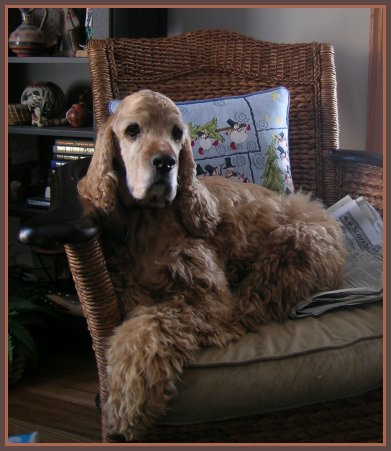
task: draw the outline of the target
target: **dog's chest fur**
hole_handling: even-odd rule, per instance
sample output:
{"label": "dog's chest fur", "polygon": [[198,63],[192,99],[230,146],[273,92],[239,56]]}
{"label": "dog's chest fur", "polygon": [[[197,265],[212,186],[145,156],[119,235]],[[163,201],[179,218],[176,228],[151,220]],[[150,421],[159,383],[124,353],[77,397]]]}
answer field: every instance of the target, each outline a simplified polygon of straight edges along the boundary
{"label": "dog's chest fur", "polygon": [[172,260],[174,254],[184,247],[183,245],[186,235],[184,230],[171,209],[157,209],[141,208],[132,210],[129,216],[125,238],[120,246],[111,249],[107,248],[107,252],[115,254],[113,261],[121,262],[120,274],[127,286],[139,285],[150,293],[166,291],[174,288],[175,282],[168,265]]}

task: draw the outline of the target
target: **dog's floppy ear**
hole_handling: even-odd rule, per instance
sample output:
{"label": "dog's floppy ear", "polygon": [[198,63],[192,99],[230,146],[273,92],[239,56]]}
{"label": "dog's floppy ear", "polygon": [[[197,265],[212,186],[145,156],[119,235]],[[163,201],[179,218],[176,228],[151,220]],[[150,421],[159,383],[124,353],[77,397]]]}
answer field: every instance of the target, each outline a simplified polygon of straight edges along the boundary
{"label": "dog's floppy ear", "polygon": [[79,181],[78,186],[79,193],[84,197],[90,200],[96,207],[108,212],[115,208],[117,200],[117,190],[118,182],[116,173],[113,168],[113,160],[115,156],[115,147],[113,139],[112,120],[110,119],[100,127],[97,138],[94,153],[88,171],[85,177]]}
{"label": "dog's floppy ear", "polygon": [[203,238],[213,235],[215,228],[220,220],[218,209],[218,202],[215,196],[209,192],[207,188],[196,178],[196,165],[193,156],[190,140],[191,139],[187,138],[181,150],[179,158],[178,181],[178,192],[176,200],[176,205],[178,213],[181,218],[182,223],[188,232],[195,237]]}

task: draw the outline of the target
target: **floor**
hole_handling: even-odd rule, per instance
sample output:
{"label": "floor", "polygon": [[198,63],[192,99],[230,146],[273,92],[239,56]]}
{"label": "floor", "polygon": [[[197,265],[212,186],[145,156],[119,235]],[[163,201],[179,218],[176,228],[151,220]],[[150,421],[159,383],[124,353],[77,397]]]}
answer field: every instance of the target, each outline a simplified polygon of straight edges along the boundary
{"label": "floor", "polygon": [[82,318],[78,318],[73,321],[68,321],[69,327],[63,327],[56,333],[52,332],[46,336],[40,337],[40,358],[39,363],[36,367],[29,370],[20,381],[9,387],[8,412],[9,435],[39,431],[39,443],[71,443],[100,442],[100,419],[95,403],[95,398],[98,391],[97,375],[94,358],[87,329]]}

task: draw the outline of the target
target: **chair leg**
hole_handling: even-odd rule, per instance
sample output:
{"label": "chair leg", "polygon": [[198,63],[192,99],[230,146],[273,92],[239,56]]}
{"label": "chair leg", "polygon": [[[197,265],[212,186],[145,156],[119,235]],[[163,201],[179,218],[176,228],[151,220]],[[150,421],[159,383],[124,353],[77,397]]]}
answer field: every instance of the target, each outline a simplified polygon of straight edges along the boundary
{"label": "chair leg", "polygon": [[[106,388],[106,348],[107,340],[112,334],[113,330],[121,321],[121,315],[117,300],[107,268],[100,243],[98,238],[94,238],[85,243],[70,245],[66,245],[65,249],[75,284],[92,339],[98,370],[101,404],[103,407],[107,397]],[[101,413],[102,427],[102,442],[108,442],[107,419],[102,408]]]}

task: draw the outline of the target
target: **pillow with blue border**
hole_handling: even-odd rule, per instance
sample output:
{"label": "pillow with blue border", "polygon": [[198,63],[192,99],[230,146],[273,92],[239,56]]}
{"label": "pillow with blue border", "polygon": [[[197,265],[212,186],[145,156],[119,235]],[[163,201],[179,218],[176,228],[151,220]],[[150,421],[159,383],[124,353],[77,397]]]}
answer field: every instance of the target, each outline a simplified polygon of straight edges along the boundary
{"label": "pillow with blue border", "polygon": [[[276,192],[289,194],[294,192],[289,156],[288,139],[289,113],[289,92],[284,86],[239,96],[234,96],[192,101],[182,101],[176,103],[189,130],[194,158],[196,162],[198,176],[219,175],[246,183],[258,183]],[[109,105],[110,114],[115,111],[120,101],[114,99]]]}

